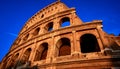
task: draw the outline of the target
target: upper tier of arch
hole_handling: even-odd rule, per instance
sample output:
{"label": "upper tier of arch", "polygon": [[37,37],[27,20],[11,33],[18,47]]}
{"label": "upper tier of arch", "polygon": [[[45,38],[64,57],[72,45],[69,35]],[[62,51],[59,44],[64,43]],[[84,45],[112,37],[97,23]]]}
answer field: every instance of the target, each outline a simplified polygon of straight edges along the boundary
{"label": "upper tier of arch", "polygon": [[56,2],[55,2],[45,7],[39,11],[30,18],[29,18],[24,27],[27,28],[40,21],[48,17],[58,13],[66,10],[69,9],[65,4],[59,1],[58,1]]}

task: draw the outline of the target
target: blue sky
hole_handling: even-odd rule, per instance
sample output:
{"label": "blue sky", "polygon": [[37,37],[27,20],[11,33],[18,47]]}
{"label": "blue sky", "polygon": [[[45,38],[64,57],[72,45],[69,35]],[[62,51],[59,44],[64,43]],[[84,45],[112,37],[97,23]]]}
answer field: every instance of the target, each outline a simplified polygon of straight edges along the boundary
{"label": "blue sky", "polygon": [[[57,0],[0,0],[0,60],[2,60],[2,59],[9,50],[9,49],[13,42],[17,37],[18,34],[22,27],[29,18],[38,11],[48,5],[56,1]],[[83,22],[89,22],[93,20],[103,20],[103,30],[108,33],[110,34],[113,33],[116,35],[118,35],[120,32],[120,28],[119,30],[120,24],[120,0],[60,0],[64,3],[69,7],[75,7],[77,12],[77,14],[82,21],[83,19]]]}

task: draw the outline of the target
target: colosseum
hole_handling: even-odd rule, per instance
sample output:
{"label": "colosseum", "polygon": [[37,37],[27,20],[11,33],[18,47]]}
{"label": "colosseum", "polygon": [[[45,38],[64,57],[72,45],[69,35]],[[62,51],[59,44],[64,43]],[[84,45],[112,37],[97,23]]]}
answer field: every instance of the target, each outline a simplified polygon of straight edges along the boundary
{"label": "colosseum", "polygon": [[102,30],[102,21],[100,20],[94,20],[90,22],[86,22],[84,23],[76,14],[75,8],[70,8],[65,5],[65,4],[58,0],[42,9],[35,14],[26,22],[24,26],[21,30],[18,36],[12,45],[8,53],[3,59],[0,63],[0,69],[120,69],[120,36],[116,36],[109,34],[108,34]]}

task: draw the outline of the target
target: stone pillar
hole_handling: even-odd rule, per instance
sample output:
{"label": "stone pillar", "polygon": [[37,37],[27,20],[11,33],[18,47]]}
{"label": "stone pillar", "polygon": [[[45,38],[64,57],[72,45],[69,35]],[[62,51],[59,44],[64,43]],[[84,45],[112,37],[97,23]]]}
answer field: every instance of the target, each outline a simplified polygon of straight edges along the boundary
{"label": "stone pillar", "polygon": [[52,63],[52,56],[53,58],[52,52],[54,51],[53,48],[53,44],[54,46],[53,41],[54,37],[51,37],[51,40],[49,40],[48,52],[47,53],[46,63]]}
{"label": "stone pillar", "polygon": [[51,37],[53,38],[53,46],[51,48],[52,53],[51,51],[52,59],[52,61],[55,62],[56,60],[57,55],[58,57],[58,53],[56,43],[58,38],[57,36],[57,40],[55,37]]}
{"label": "stone pillar", "polygon": [[22,53],[18,56],[21,56],[17,59],[21,60],[19,61],[23,60],[23,57],[25,50],[24,48],[23,51],[22,49],[20,53]]}
{"label": "stone pillar", "polygon": [[60,28],[60,24],[58,19],[60,19],[56,17],[56,19],[54,19],[53,30],[59,29]]}
{"label": "stone pillar", "polygon": [[79,55],[78,55],[80,52],[80,45],[79,47],[80,43],[79,45],[79,40],[77,40],[76,33],[76,31],[72,31],[73,37],[73,48],[72,46],[73,51],[70,53],[72,53],[72,57],[73,55],[76,59]]}
{"label": "stone pillar", "polygon": [[81,19],[79,19],[79,18],[76,14],[74,10],[72,13],[71,11],[71,24],[74,25],[79,25],[83,23]]}
{"label": "stone pillar", "polygon": [[32,49],[29,59],[29,61],[33,62],[35,57],[37,45],[36,46],[36,41],[35,39],[33,46],[32,44]]}
{"label": "stone pillar", "polygon": [[102,46],[101,48],[100,46],[101,50],[105,49],[103,48],[108,45],[108,41],[107,40],[104,36],[105,36],[101,28],[103,26],[101,25],[102,26],[97,26],[97,30],[101,41],[103,45]]}
{"label": "stone pillar", "polygon": [[41,28],[41,34],[43,34],[47,32],[46,28],[45,30],[45,25],[42,25]]}
{"label": "stone pillar", "polygon": [[29,38],[30,40],[33,36],[34,38],[33,33],[34,32],[29,32],[28,40]]}

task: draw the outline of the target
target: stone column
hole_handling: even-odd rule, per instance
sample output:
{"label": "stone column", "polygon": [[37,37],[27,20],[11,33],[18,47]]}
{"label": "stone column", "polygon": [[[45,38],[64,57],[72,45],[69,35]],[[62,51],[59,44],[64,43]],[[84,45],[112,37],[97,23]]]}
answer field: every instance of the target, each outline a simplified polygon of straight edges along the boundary
{"label": "stone column", "polygon": [[56,17],[54,20],[53,25],[53,30],[59,29],[60,27],[59,18]]}
{"label": "stone column", "polygon": [[33,46],[32,44],[32,49],[29,59],[32,63],[33,62],[35,57],[37,45],[36,46],[36,41],[35,39]]}
{"label": "stone column", "polygon": [[105,49],[103,48],[108,45],[108,41],[107,40],[104,36],[105,36],[101,28],[103,26],[101,25],[99,26],[97,26],[97,30],[101,41],[103,45],[102,46],[101,48],[100,46],[101,50]]}
{"label": "stone column", "polygon": [[43,34],[47,32],[46,28],[45,30],[45,25],[42,25],[41,28],[41,34]]}
{"label": "stone column", "polygon": [[72,13],[71,11],[71,24],[74,25],[79,25],[83,23],[81,19],[79,19],[79,18],[76,14],[74,10]]}
{"label": "stone column", "polygon": [[72,53],[72,57],[73,55],[76,59],[79,55],[78,55],[80,52],[80,46],[78,45],[80,45],[78,40],[77,39],[76,35],[76,31],[72,31],[73,35],[73,48],[72,46],[73,51],[70,53]]}
{"label": "stone column", "polygon": [[29,35],[27,40],[32,38],[33,36],[33,32],[29,32]]}
{"label": "stone column", "polygon": [[52,59],[53,55],[52,56],[53,48],[53,44],[54,46],[53,42],[53,38],[55,37],[51,37],[51,40],[49,40],[48,46],[49,44],[48,49],[46,61],[46,63],[52,63]]}

